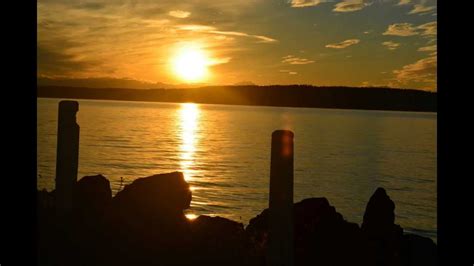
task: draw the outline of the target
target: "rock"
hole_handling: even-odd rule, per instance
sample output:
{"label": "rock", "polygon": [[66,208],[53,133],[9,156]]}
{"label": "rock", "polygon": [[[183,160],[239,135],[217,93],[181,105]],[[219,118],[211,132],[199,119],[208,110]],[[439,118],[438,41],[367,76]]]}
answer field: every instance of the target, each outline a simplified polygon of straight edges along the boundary
{"label": "rock", "polygon": [[139,264],[158,265],[166,265],[172,262],[177,265],[182,261],[186,261],[190,257],[182,255],[188,253],[191,239],[189,224],[182,210],[189,208],[191,200],[191,191],[181,172],[165,173],[137,179],[116,194],[111,203],[111,207],[107,216],[107,242],[111,243],[109,256],[116,256],[116,254],[127,254],[126,258],[122,257],[118,263],[122,265],[135,265]]}
{"label": "rock", "polygon": [[395,206],[394,202],[390,199],[383,188],[377,188],[367,204],[361,228],[366,234],[372,238],[376,238],[383,237],[392,232],[394,224],[395,216],[394,212]]}
{"label": "rock", "polygon": [[192,232],[194,237],[199,238],[206,239],[209,241],[218,240],[222,240],[223,238],[232,239],[237,239],[241,237],[245,234],[245,231],[242,223],[240,223],[224,218],[217,216],[218,217],[213,217],[202,215],[195,219],[190,222]]}
{"label": "rock", "polygon": [[438,265],[437,247],[433,240],[429,238],[416,235],[412,234],[404,234],[402,243],[403,247],[402,249],[403,265],[406,266],[413,266],[417,265],[424,266],[434,266]]}
{"label": "rock", "polygon": [[85,219],[86,220],[90,220],[96,217],[99,217],[103,215],[105,210],[110,204],[112,200],[112,192],[110,187],[110,183],[107,178],[101,175],[97,175],[93,176],[86,176],[82,178],[76,183],[75,188],[75,192],[74,203],[76,215]]}
{"label": "rock", "polygon": [[250,249],[250,245],[242,223],[240,223],[221,217],[213,217],[202,215],[194,220],[190,221],[191,232],[193,241],[192,255],[196,264],[201,265],[250,265],[251,258]]}
{"label": "rock", "polygon": [[394,202],[390,199],[386,192],[383,188],[377,188],[367,204],[361,228],[363,234],[365,235],[369,242],[376,261],[376,265],[401,265],[402,263],[400,255],[401,251],[401,243],[403,235],[403,229],[394,223],[395,219],[395,213],[394,215],[395,206]]}
{"label": "rock", "polygon": [[[40,191],[38,189],[37,192],[37,206],[38,210],[44,211],[53,209],[54,207],[54,197],[51,192],[49,192],[44,189]],[[41,214],[41,213],[42,212],[38,213]]]}
{"label": "rock", "polygon": [[[373,265],[368,255],[368,247],[362,236],[359,228],[357,224],[347,222],[343,218],[329,203],[326,198],[310,198],[294,204],[294,227],[295,255],[295,265],[346,265],[350,264],[361,265]],[[267,244],[268,224],[268,208],[259,215],[251,220],[246,230],[249,235],[254,242],[255,248],[261,252],[260,255],[264,257]]]}
{"label": "rock", "polygon": [[134,180],[131,184],[125,186],[124,189],[116,194],[112,201],[113,208],[118,208],[127,215],[132,215],[141,218],[153,217],[164,214],[184,216],[183,210],[189,208],[191,200],[191,192],[188,184],[184,179],[182,172],[171,172],[173,173],[160,174]]}

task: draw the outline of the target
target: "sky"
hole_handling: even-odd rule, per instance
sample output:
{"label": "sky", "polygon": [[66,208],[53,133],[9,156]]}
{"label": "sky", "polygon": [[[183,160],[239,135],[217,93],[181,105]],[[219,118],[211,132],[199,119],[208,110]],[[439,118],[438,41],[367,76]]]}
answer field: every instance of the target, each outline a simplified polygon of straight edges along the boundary
{"label": "sky", "polygon": [[[269,85],[276,84],[308,84],[320,86],[383,86],[436,91],[437,53],[437,2],[428,0],[221,0],[142,1],[122,0],[72,1],[64,0],[39,0],[37,6],[37,72],[38,78],[52,80],[86,80],[113,79],[117,81],[175,85],[193,83],[212,85],[247,84]],[[203,73],[193,71],[193,63],[203,61]]]}

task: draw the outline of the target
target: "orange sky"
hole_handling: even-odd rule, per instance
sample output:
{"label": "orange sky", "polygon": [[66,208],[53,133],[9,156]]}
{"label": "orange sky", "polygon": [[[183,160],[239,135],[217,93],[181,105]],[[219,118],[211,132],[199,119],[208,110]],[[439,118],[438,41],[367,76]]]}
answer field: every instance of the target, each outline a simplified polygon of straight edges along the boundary
{"label": "orange sky", "polygon": [[[361,0],[334,1],[318,0],[283,0],[215,1],[211,0],[155,1],[98,0],[94,1],[39,0],[38,5],[38,77],[56,79],[112,78],[154,83],[179,84],[195,82],[202,84],[219,85],[249,82],[261,85],[276,84],[301,84],[359,86],[388,86],[436,90],[437,50],[436,42],[437,34],[436,1],[392,0],[371,1]],[[181,47],[199,47],[186,50]]]}

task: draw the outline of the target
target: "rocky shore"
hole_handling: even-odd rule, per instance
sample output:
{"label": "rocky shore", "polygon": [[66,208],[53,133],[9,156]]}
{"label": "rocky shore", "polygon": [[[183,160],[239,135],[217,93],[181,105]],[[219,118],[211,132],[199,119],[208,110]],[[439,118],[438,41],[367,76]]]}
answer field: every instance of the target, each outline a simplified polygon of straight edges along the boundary
{"label": "rocky shore", "polygon": [[[84,177],[75,184],[74,205],[71,213],[61,214],[55,209],[55,192],[37,191],[38,241],[38,265],[45,265],[189,265],[247,265],[264,266],[268,233],[268,208],[250,220],[246,227],[241,223],[220,217],[201,216],[189,221],[182,212],[190,206],[192,196],[189,187],[180,171],[136,179],[113,197],[109,181],[102,175]],[[378,188],[368,201],[362,225],[346,221],[325,198],[308,198],[294,204],[294,229],[295,265],[345,265],[391,266],[406,265],[437,265],[437,246],[430,238],[404,233],[403,228],[395,224],[394,203],[383,188]]]}

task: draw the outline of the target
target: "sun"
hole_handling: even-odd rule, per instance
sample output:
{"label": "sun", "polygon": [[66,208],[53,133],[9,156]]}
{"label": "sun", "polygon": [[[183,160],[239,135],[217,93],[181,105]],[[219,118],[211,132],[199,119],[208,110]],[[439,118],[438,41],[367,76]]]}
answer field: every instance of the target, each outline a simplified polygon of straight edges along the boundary
{"label": "sun", "polygon": [[173,71],[177,77],[186,82],[192,83],[202,81],[206,79],[208,75],[208,67],[210,64],[210,60],[207,55],[205,51],[201,48],[197,46],[193,45],[187,45],[179,48],[176,53],[172,59],[172,65]]}

